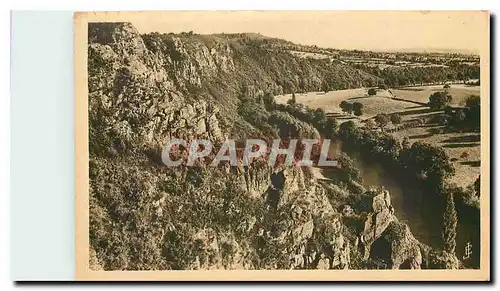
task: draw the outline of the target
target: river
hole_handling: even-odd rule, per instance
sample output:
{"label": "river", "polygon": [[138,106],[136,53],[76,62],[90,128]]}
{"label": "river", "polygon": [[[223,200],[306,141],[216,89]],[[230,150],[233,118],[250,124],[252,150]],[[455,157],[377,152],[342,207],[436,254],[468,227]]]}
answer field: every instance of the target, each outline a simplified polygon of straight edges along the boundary
{"label": "river", "polygon": [[[342,141],[335,141],[330,146],[329,152],[332,156],[337,155],[343,151],[347,153],[353,160],[360,171],[363,178],[363,185],[367,188],[374,186],[388,190],[391,196],[391,202],[395,210],[396,217],[401,221],[405,222],[409,226],[414,237],[421,242],[434,248],[441,249],[442,245],[442,210],[439,204],[427,197],[419,185],[414,182],[406,181],[401,178],[396,178],[397,175],[391,174],[378,163],[368,161],[362,158],[358,152],[347,152],[342,149]],[[475,268],[479,267],[479,256],[480,242],[474,239],[475,234],[479,226],[469,221],[463,221],[458,224],[456,242],[456,255],[460,260],[466,255],[464,250],[469,243],[472,243],[473,253],[471,258],[462,261],[466,267],[471,267]],[[325,178],[331,175],[327,172],[323,172]]]}
{"label": "river", "polygon": [[[367,188],[373,186],[387,189],[391,196],[391,202],[395,210],[395,215],[402,221],[409,225],[414,236],[422,243],[435,247],[440,247],[442,243],[441,236],[441,218],[438,211],[432,208],[438,205],[432,205],[432,203],[424,203],[423,191],[417,186],[407,181],[403,181],[392,176],[379,164],[374,162],[369,162],[363,159],[359,153],[355,153],[349,152],[348,155],[353,159],[363,178],[363,185]],[[342,149],[342,144],[339,140],[331,144],[330,153],[339,153]],[[324,173],[325,177],[328,177],[328,173]]]}

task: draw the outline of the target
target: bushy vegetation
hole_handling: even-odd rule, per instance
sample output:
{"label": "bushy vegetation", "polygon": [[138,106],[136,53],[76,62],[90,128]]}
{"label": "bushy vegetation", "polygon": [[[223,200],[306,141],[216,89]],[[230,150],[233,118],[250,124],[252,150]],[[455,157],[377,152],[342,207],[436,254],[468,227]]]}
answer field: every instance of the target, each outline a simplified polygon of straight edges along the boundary
{"label": "bushy vegetation", "polygon": [[362,103],[358,102],[348,102],[344,100],[339,105],[339,106],[344,113],[350,114],[354,114],[354,115],[359,117],[359,116],[363,115],[363,109],[364,105]]}
{"label": "bushy vegetation", "polygon": [[363,104],[358,102],[354,102],[352,105],[352,110],[353,108],[354,115],[359,117],[360,116],[363,114]]}
{"label": "bushy vegetation", "polygon": [[285,112],[289,114],[295,118],[303,122],[311,125],[318,130],[320,134],[328,138],[334,137],[336,130],[337,126],[337,122],[335,118],[331,117],[327,117],[326,113],[322,108],[312,109],[300,104],[289,104],[285,105],[277,104],[275,107],[276,111]]}
{"label": "bushy vegetation", "polygon": [[242,98],[241,102],[238,108],[238,112],[239,116],[249,123],[259,131],[254,132],[255,135],[261,132],[264,136],[271,137],[277,137],[277,129],[272,127],[272,125],[268,121],[272,114],[266,109],[266,105],[261,103],[262,102],[257,102],[250,98]]}
{"label": "bushy vegetation", "polygon": [[479,131],[481,120],[480,115],[481,117],[480,96],[472,95],[467,98],[464,107],[448,106],[449,102],[445,100],[451,100],[452,96],[447,94],[445,98],[441,93],[439,98],[433,95],[441,92],[437,92],[430,96],[433,96],[434,108],[438,108],[444,109],[444,115],[436,115],[435,121],[443,125],[447,125],[449,128],[461,131],[471,130],[474,131]]}
{"label": "bushy vegetation", "polygon": [[401,115],[400,115],[396,113],[392,114],[390,116],[391,123],[396,126],[400,124],[401,124],[402,120],[402,119]]}
{"label": "bushy vegetation", "polygon": [[339,164],[339,169],[331,176],[336,179],[336,181],[346,186],[350,184],[350,183],[354,181],[359,183],[363,181],[360,170],[356,166],[353,160],[345,153],[341,153],[336,159]]}
{"label": "bushy vegetation", "polygon": [[[274,220],[268,216],[263,200],[251,198],[241,185],[236,172],[227,173],[215,168],[205,169],[197,167],[169,169],[157,168],[154,173],[147,165],[129,166],[133,160],[127,159],[122,162],[104,163],[100,158],[92,161],[90,204],[90,244],[96,251],[100,263],[105,270],[188,269],[196,269],[198,264],[210,266],[234,262],[230,257],[236,253],[249,255],[254,268],[271,268],[280,258],[275,251],[281,247],[272,241],[259,236],[256,221],[262,228],[271,229]],[[221,246],[222,250],[215,249],[210,244],[214,242]]]}
{"label": "bushy vegetation", "polygon": [[352,105],[352,103],[348,102],[344,100],[344,101],[341,102],[339,106],[344,113],[351,114],[353,110]]}
{"label": "bushy vegetation", "polygon": [[387,114],[383,113],[381,114],[377,114],[379,115],[375,116],[375,121],[382,130],[388,125],[391,120],[389,116]]}
{"label": "bushy vegetation", "polygon": [[430,95],[429,98],[428,106],[433,110],[442,110],[450,104],[452,100],[452,96],[447,92],[445,91],[441,91],[443,92],[436,92]]}
{"label": "bushy vegetation", "polygon": [[480,176],[475,180],[474,185],[475,194],[479,199],[480,195]]}

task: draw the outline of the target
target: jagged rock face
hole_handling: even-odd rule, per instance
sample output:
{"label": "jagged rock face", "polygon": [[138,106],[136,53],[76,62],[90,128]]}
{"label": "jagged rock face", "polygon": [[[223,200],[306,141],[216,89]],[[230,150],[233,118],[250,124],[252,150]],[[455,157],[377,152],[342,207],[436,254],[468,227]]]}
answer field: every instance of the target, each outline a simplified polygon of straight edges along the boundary
{"label": "jagged rock face", "polygon": [[418,242],[413,236],[409,228],[406,224],[399,222],[394,214],[394,210],[391,204],[389,191],[384,191],[371,197],[371,208],[366,219],[364,229],[361,235],[361,241],[365,248],[364,253],[365,259],[371,258],[374,262],[380,262],[386,267],[394,269],[402,268],[411,269],[420,269],[422,262],[422,257]]}
{"label": "jagged rock face", "polygon": [[305,189],[304,175],[302,170],[298,168],[293,167],[287,168],[282,171],[283,179],[283,194],[280,200],[281,205],[285,204],[291,200],[290,194],[295,193],[301,189]]}
{"label": "jagged rock face", "polygon": [[[110,23],[108,24],[90,24],[89,29],[89,117],[91,125],[91,143],[103,143],[110,135],[116,139],[113,143],[121,143],[123,147],[139,147],[143,145],[154,147],[161,147],[168,138],[185,138],[192,136],[217,140],[222,139],[224,134],[219,125],[219,107],[212,102],[203,100],[188,100],[178,86],[174,85],[176,79],[172,79],[171,67],[165,65],[167,55],[157,55],[148,50],[140,34],[128,23]],[[102,144],[90,149],[106,147],[114,151],[119,151],[114,144]]]}
{"label": "jagged rock face", "polygon": [[253,197],[257,198],[261,198],[264,193],[268,190],[272,183],[271,178],[274,172],[272,168],[268,166],[265,160],[259,160],[254,162],[248,167],[242,167],[241,171],[243,173],[242,177],[247,190],[249,194]]}
{"label": "jagged rock face", "polygon": [[392,212],[391,207],[390,197],[389,192],[385,191],[377,195],[372,198],[371,210],[365,222],[364,230],[362,234],[364,243],[367,245],[369,245],[379,238],[388,226],[395,218]]}
{"label": "jagged rock face", "polygon": [[224,269],[233,270],[252,269],[251,263],[244,259],[248,254],[247,250],[238,243],[233,235],[227,234],[221,234],[210,228],[200,230],[192,237],[201,243],[201,248],[189,269],[196,270],[205,270]]}
{"label": "jagged rock face", "polygon": [[142,57],[146,54],[146,48],[144,43],[137,30],[129,23],[124,23],[120,22],[118,23],[93,23],[89,25],[90,28],[88,38],[90,43],[97,43],[103,45],[108,45],[115,49],[115,52],[119,55],[125,57],[131,55]]}
{"label": "jagged rock face", "polygon": [[200,101],[192,105],[188,104],[184,107],[176,111],[171,112],[165,118],[162,125],[165,129],[165,133],[170,135],[171,138],[192,134],[200,138],[211,138],[211,140],[221,140],[223,136],[221,129],[220,129],[217,117],[218,112],[218,108],[204,101]]}
{"label": "jagged rock face", "polygon": [[[408,225],[397,222],[393,222],[394,225],[389,226],[387,230],[386,229],[387,235],[386,240],[391,240],[391,253],[392,269],[404,268],[407,269],[420,269],[422,262],[422,257],[420,249],[418,245],[418,241],[414,238],[408,226]],[[397,232],[401,232],[397,236],[395,238]]]}
{"label": "jagged rock face", "polygon": [[284,183],[286,186],[279,204],[279,209],[286,213],[290,213],[288,227],[280,235],[281,240],[289,239],[292,241],[290,259],[292,263],[291,268],[296,269],[344,269],[349,267],[351,246],[349,242],[342,234],[344,226],[341,221],[339,216],[330,204],[323,188],[315,184],[308,186],[305,185],[303,179],[303,173],[300,169],[289,169],[285,175],[289,180]]}

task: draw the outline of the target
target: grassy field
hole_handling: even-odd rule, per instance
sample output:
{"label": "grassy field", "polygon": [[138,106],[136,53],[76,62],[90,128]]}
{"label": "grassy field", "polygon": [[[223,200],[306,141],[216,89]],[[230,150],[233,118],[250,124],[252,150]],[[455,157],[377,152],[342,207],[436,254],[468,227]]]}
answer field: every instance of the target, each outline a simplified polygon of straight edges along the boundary
{"label": "grassy field", "polygon": [[[424,86],[401,89],[390,89],[395,97],[408,100],[404,101],[391,99],[393,95],[388,91],[379,91],[376,96],[369,97],[365,88],[331,91],[327,93],[321,92],[311,92],[303,94],[296,94],[296,101],[311,108],[323,108],[329,115],[337,117],[339,121],[352,120],[361,121],[375,116],[381,113],[399,113],[402,117],[404,122],[422,118],[428,118],[434,115],[443,114],[443,112],[433,112],[426,106],[416,104],[409,101],[427,102],[430,95],[434,92],[443,90],[443,86]],[[392,133],[400,140],[407,136],[413,142],[420,140],[434,145],[443,147],[456,167],[456,175],[451,179],[453,183],[465,187],[473,183],[480,173],[480,133],[461,132],[446,132],[445,128],[438,126],[431,126],[427,124],[418,127],[405,129]],[[469,95],[479,95],[479,86],[474,87],[462,85],[451,85],[449,91],[453,98],[452,104],[461,105]],[[359,102],[363,104],[363,115],[359,118],[343,114],[338,105],[344,100],[348,102]],[[290,94],[275,97],[276,103],[285,103],[292,98]]]}
{"label": "grassy field", "polygon": [[459,186],[466,187],[474,182],[480,173],[480,134],[468,132],[461,133],[453,132],[447,132],[444,128],[439,126],[431,127],[422,126],[403,130],[393,133],[399,140],[408,137],[412,143],[419,140],[435,145],[443,147],[453,163],[456,169],[456,173],[451,181]]}
{"label": "grassy field", "polygon": [[[424,86],[410,87],[399,89],[391,89],[391,90],[395,97],[419,102],[428,102],[430,95],[435,92],[443,91],[443,85],[436,85],[434,86]],[[455,105],[464,105],[466,98],[472,95],[480,95],[480,86],[469,86],[461,84],[451,84],[448,90],[453,97],[452,104]]]}
{"label": "grassy field", "polygon": [[[314,109],[318,108],[322,108],[328,113],[341,116],[342,112],[339,105],[342,101],[353,102],[358,102],[364,105],[363,115],[360,119],[365,119],[370,118],[380,113],[388,113],[386,109],[390,109],[393,112],[399,112],[410,106],[415,105],[411,103],[389,99],[391,96],[388,91],[379,91],[376,96],[369,97],[365,88],[360,88],[358,89],[338,90],[325,93],[321,92],[296,93],[296,101],[309,107]],[[275,96],[276,102],[283,104],[292,98],[291,94]]]}

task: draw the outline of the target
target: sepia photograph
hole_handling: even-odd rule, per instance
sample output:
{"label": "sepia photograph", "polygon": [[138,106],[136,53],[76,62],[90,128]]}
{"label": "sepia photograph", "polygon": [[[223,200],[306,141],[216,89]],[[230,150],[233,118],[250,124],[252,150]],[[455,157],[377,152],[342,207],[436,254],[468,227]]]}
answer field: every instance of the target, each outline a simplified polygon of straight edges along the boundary
{"label": "sepia photograph", "polygon": [[83,12],[74,14],[75,71],[76,271],[78,280],[95,280],[378,281],[486,281],[490,279],[490,17],[487,11],[161,11],[153,12]]}

